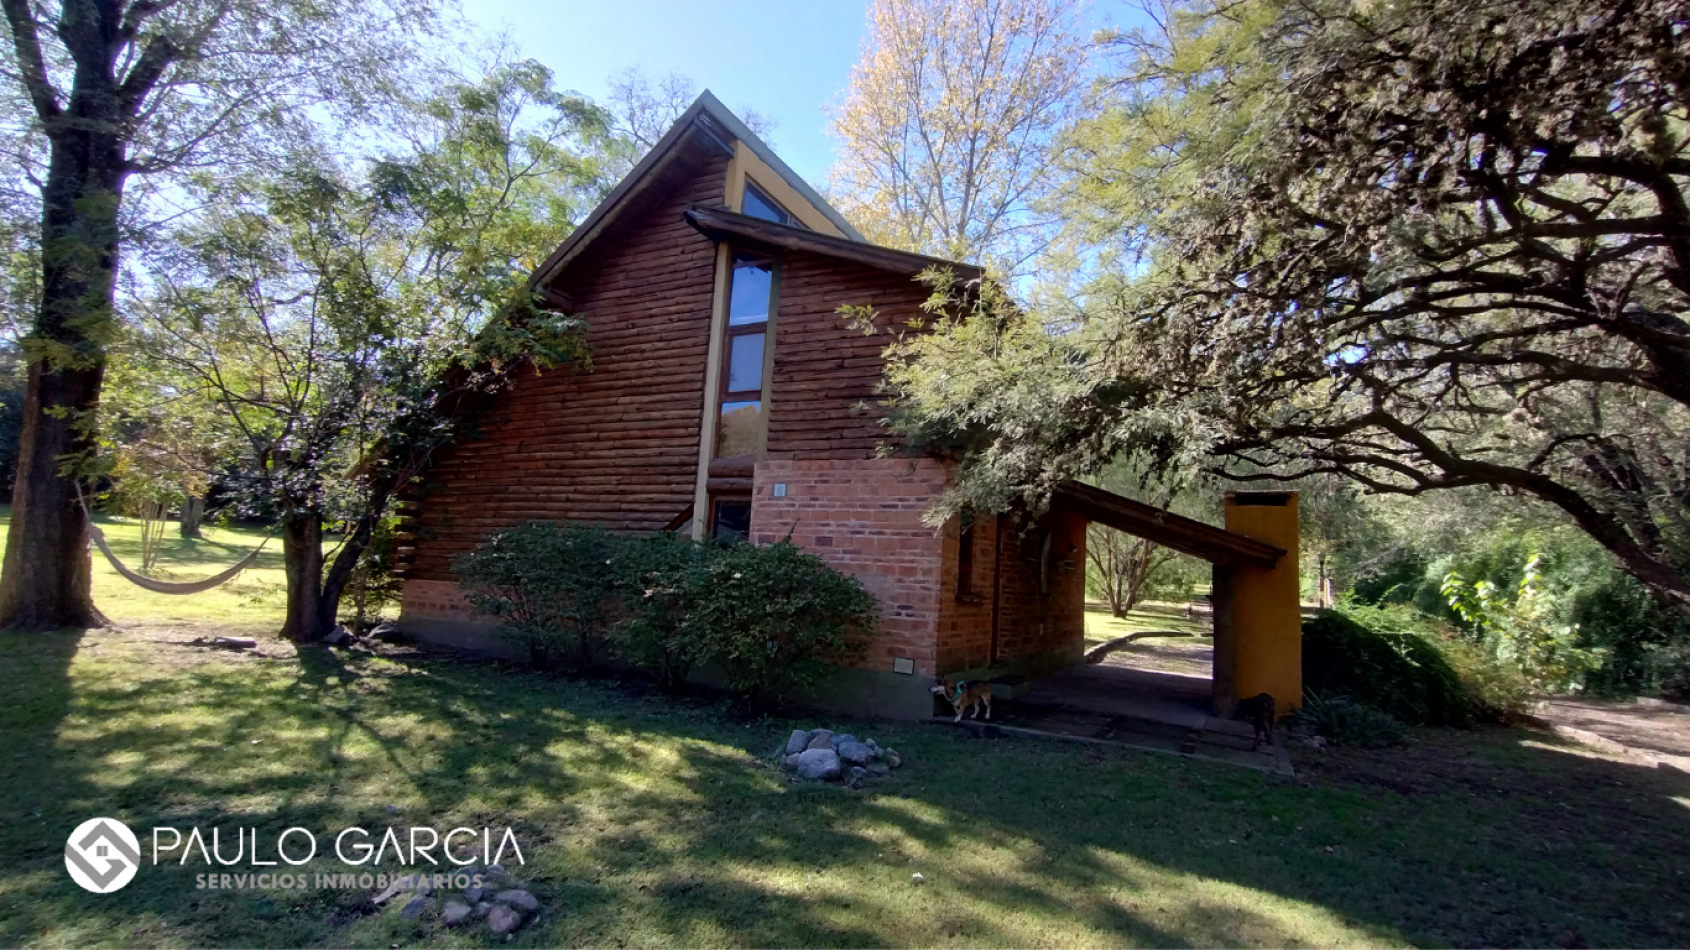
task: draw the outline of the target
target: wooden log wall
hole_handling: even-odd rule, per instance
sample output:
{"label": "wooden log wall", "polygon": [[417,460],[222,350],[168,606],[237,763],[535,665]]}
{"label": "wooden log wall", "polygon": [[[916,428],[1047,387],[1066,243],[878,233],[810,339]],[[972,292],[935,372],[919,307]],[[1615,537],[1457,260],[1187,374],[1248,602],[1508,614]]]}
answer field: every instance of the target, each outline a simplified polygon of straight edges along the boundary
{"label": "wooden log wall", "polygon": [[[909,321],[923,316],[920,306],[931,291],[910,277],[802,251],[788,251],[783,255],[768,422],[768,456],[774,459],[861,459],[873,457],[878,444],[896,441],[881,424],[885,414],[877,390],[885,368],[881,353],[898,332],[909,332]],[[869,305],[877,309],[876,334],[866,335],[846,323],[837,310],[841,305]]]}
{"label": "wooden log wall", "polygon": [[413,506],[413,555],[405,575],[419,580],[451,581],[451,559],[499,530],[531,519],[597,522],[619,531],[660,531],[693,502],[714,270],[715,245],[681,220],[688,204],[722,204],[727,159],[698,142],[638,199],[555,283],[587,322],[595,369],[588,373],[557,369],[538,376],[525,372],[479,420],[480,436],[448,452],[428,474],[420,505]]}

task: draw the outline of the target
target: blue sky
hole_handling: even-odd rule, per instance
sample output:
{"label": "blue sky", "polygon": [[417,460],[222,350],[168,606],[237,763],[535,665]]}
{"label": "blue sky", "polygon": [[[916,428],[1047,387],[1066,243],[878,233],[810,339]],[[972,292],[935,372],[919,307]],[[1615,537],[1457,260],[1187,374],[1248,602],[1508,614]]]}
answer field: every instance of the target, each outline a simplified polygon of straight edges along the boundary
{"label": "blue sky", "polygon": [[[748,106],[777,121],[772,144],[786,162],[812,182],[821,183],[832,160],[832,144],[826,133],[826,107],[842,98],[865,31],[867,0],[740,0],[731,4],[689,0],[464,0],[464,12],[485,31],[506,31],[525,54],[553,69],[559,87],[602,99],[607,76],[627,66],[640,66],[655,78],[674,72],[684,74],[738,112]],[[1086,15],[1091,27],[1129,22],[1135,11],[1120,0],[1097,0]]]}

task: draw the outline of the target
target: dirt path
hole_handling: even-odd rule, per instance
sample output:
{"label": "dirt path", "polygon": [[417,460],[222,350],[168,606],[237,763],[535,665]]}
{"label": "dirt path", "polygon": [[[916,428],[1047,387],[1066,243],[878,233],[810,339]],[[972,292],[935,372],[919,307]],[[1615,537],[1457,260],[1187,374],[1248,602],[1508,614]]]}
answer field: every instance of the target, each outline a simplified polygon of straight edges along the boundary
{"label": "dirt path", "polygon": [[1690,707],[1650,700],[1604,700],[1581,699],[1554,699],[1539,705],[1534,712],[1557,732],[1582,742],[1690,772]]}

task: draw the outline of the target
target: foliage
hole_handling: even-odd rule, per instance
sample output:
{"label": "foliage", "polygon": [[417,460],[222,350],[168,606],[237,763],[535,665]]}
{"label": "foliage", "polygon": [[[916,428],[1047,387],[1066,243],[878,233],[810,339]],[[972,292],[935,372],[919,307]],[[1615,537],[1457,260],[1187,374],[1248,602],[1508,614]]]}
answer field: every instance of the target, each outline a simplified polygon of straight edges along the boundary
{"label": "foliage", "polygon": [[385,611],[401,603],[404,584],[403,579],[395,574],[398,563],[398,518],[390,515],[379,520],[369,541],[347,579],[344,598],[350,604],[349,628],[361,633],[389,618]]}
{"label": "foliage", "polygon": [[988,261],[1013,274],[1050,240],[1049,210],[1040,204],[1060,189],[1053,148],[1057,134],[1077,108],[1086,58],[1075,1],[1063,0],[878,0],[869,9],[869,33],[844,102],[831,122],[841,158],[829,175],[844,212],[873,241],[959,260]]}
{"label": "foliage", "polygon": [[460,556],[453,564],[466,600],[476,612],[499,620],[499,635],[527,652],[533,664],[540,669],[556,669],[561,662],[577,672],[588,672],[594,659],[594,645],[616,605],[618,575],[613,559],[618,551],[618,539],[600,527],[576,522],[532,522],[492,535],[472,552]]}
{"label": "foliage", "polygon": [[[149,383],[183,401],[209,401],[236,435],[239,478],[229,485],[250,511],[280,517],[291,562],[287,631],[299,639],[319,638],[332,627],[340,595],[394,496],[410,484],[438,450],[471,428],[477,400],[504,387],[517,369],[588,365],[580,321],[545,310],[525,279],[564,234],[595,166],[577,157],[578,141],[596,135],[603,116],[587,102],[552,90],[549,71],[531,62],[496,64],[482,77],[449,81],[415,106],[412,150],[375,161],[361,175],[308,152],[293,169],[243,181],[240,190],[208,192],[204,209],[151,258],[157,290],[138,303],[143,323],[132,345],[150,369]],[[349,534],[325,572],[320,536],[324,523],[346,522]]]}
{"label": "foliage", "polygon": [[620,540],[614,559],[622,604],[622,617],[609,628],[610,642],[620,657],[652,674],[662,688],[672,692],[681,690],[693,669],[709,655],[692,613],[701,600],[709,595],[710,574],[707,567],[719,550],[714,544],[703,544],[669,531]]}
{"label": "foliage", "polygon": [[817,557],[784,540],[771,545],[737,544],[719,549],[704,566],[703,590],[686,619],[704,654],[723,668],[730,691],[744,704],[758,706],[778,701],[788,690],[813,685],[833,666],[859,655],[867,644],[877,616],[877,603],[856,579],[836,570]]}
{"label": "foliage", "polygon": [[1690,616],[1688,439],[1690,283],[1684,273],[1690,111],[1676,70],[1687,41],[1674,3],[1571,5],[1538,0],[1418,0],[1357,6],[1344,0],[1198,2],[1121,43],[1126,61],[1101,114],[1078,130],[1083,215],[1117,265],[1070,308],[972,327],[947,327],[918,354],[930,363],[901,386],[914,413],[978,421],[961,448],[964,475],[998,481],[971,494],[1039,497],[1052,477],[1091,470],[1127,450],[1256,480],[1334,474],[1377,492],[1413,494],[1489,485],[1552,505],[1657,594]]}
{"label": "foliage", "polygon": [[1484,579],[1471,584],[1453,571],[1445,577],[1442,590],[1453,610],[1472,627],[1480,642],[1492,651],[1499,661],[1516,667],[1535,688],[1548,693],[1576,692],[1582,686],[1585,675],[1601,667],[1606,652],[1579,647],[1578,626],[1556,623],[1541,584],[1540,555],[1532,555],[1513,598],[1508,598],[1497,586]]}
{"label": "foliage", "polygon": [[1401,721],[1370,705],[1341,696],[1323,697],[1310,690],[1304,698],[1304,703],[1291,718],[1290,726],[1322,736],[1335,745],[1369,748],[1381,748],[1400,745],[1408,740],[1408,728]]}
{"label": "foliage", "polygon": [[[7,226],[6,299],[34,298],[23,345],[31,370],[20,445],[29,470],[21,474],[0,593],[0,622],[35,629],[100,623],[89,593],[83,517],[71,502],[79,466],[92,460],[106,349],[121,332],[114,298],[120,259],[161,219],[182,213],[180,188],[191,175],[203,178],[269,165],[297,144],[303,130],[332,120],[343,130],[389,98],[391,78],[415,61],[416,38],[437,26],[437,8],[426,0],[340,4],[281,0],[209,2],[3,0],[7,39],[0,79],[0,140],[14,159],[0,175],[0,219]],[[12,280],[18,250],[39,266],[39,282]],[[38,209],[36,228],[17,230],[25,208]]]}
{"label": "foliage", "polygon": [[[1324,610],[1302,624],[1303,683],[1306,692],[1322,696],[1344,696],[1377,709],[1407,723],[1460,727],[1473,721],[1476,713],[1471,696],[1432,636],[1387,622],[1375,628],[1335,610]],[[1358,615],[1376,622],[1392,615],[1377,611]]]}
{"label": "foliage", "polygon": [[1690,698],[1690,624],[1675,612],[1667,610],[1633,577],[1611,570],[1605,578],[1576,592],[1571,614],[1577,627],[1581,645],[1604,653],[1605,659],[1600,668],[1585,673],[1584,688],[1593,693],[1663,695]]}
{"label": "foliage", "polygon": [[[602,150],[607,188],[623,178],[655,145],[699,96],[699,88],[688,76],[673,72],[655,80],[638,67],[629,67],[612,74],[607,81],[605,108],[608,118],[607,136]],[[772,137],[776,121],[750,107],[743,107],[735,113],[748,128],[772,148]]]}

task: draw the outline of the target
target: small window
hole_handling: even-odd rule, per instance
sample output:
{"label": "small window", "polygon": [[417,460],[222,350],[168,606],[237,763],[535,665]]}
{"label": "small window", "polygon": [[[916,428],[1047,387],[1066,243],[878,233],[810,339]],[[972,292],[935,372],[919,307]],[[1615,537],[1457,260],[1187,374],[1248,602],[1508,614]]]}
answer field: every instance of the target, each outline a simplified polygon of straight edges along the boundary
{"label": "small window", "polygon": [[748,216],[783,224],[791,225],[796,223],[788,212],[747,180],[745,187],[743,202],[743,213]]}
{"label": "small window", "polygon": [[747,498],[722,498],[715,501],[713,512],[712,537],[725,541],[742,541],[749,539],[751,512],[751,501]]}
{"label": "small window", "polygon": [[769,314],[772,289],[772,263],[767,258],[736,256],[732,273],[729,302],[729,326],[736,326],[766,322]]}
{"label": "small window", "polygon": [[959,595],[971,594],[973,590],[975,536],[976,536],[973,512],[965,510],[959,517],[959,537],[957,591]]}
{"label": "small window", "polygon": [[765,334],[760,332],[734,335],[729,337],[729,358],[726,391],[731,394],[748,392],[761,393]]}
{"label": "small window", "polygon": [[716,453],[717,458],[739,458],[756,456],[758,449],[758,443],[761,432],[761,400],[744,400],[740,401],[725,401],[722,405]]}

